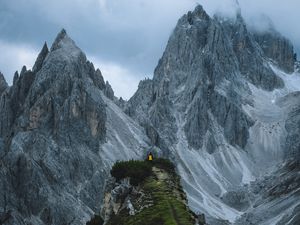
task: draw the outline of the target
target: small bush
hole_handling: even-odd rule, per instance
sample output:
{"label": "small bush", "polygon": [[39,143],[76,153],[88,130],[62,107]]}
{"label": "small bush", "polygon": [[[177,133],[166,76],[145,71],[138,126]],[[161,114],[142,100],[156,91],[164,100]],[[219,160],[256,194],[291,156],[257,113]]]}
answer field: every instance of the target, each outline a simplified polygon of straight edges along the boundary
{"label": "small bush", "polygon": [[116,162],[113,166],[110,172],[113,177],[115,177],[117,181],[118,181],[127,177],[131,178],[130,179],[130,184],[136,186],[142,182],[148,177],[150,176],[152,172],[152,168],[151,164],[145,161],[129,160],[131,161],[124,161]]}
{"label": "small bush", "polygon": [[103,220],[99,215],[95,215],[91,220],[86,223],[86,225],[103,225],[104,221]]}

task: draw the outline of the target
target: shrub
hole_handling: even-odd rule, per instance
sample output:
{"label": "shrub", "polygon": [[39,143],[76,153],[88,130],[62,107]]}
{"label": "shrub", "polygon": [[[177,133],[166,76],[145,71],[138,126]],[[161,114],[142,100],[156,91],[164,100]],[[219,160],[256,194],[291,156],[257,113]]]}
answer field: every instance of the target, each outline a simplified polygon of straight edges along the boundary
{"label": "shrub", "polygon": [[86,223],[86,225],[103,225],[104,221],[103,220],[99,215],[95,215],[91,220]]}
{"label": "shrub", "polygon": [[146,178],[150,176],[152,172],[152,168],[151,164],[145,161],[129,160],[131,161],[120,161],[115,163],[112,168],[110,172],[113,177],[115,177],[117,181],[118,181],[127,177],[131,178],[130,179],[130,184],[136,186],[140,183],[144,181]]}

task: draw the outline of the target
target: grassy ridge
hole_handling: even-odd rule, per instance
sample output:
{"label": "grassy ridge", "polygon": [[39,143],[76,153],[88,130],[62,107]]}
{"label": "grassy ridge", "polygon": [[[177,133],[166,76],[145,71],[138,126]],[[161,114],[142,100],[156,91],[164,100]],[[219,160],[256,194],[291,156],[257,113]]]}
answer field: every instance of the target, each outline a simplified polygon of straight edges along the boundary
{"label": "grassy ridge", "polygon": [[144,192],[150,195],[153,202],[153,205],[147,208],[144,208],[141,212],[137,213],[133,216],[129,216],[127,210],[123,210],[117,215],[113,215],[107,225],[194,225],[195,221],[190,211],[185,204],[185,196],[182,190],[179,177],[175,172],[174,165],[169,160],[163,159],[157,159],[151,162],[145,161],[139,161],[117,162],[110,173],[117,178],[115,179],[121,179],[129,176],[133,181],[134,185],[139,185]]}

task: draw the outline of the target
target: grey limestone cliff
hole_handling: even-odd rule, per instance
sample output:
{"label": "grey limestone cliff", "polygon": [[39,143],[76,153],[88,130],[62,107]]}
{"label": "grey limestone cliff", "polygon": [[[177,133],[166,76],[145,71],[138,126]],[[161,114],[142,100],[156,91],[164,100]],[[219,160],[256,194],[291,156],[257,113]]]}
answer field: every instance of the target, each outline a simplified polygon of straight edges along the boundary
{"label": "grey limestone cliff", "polygon": [[99,69],[95,70],[93,64],[87,61],[85,54],[78,47],[63,29],[58,35],[49,52],[46,43],[38,56],[32,71],[23,67],[19,76],[16,72],[13,85],[1,95],[0,104],[0,224],[84,224],[101,206],[104,183],[111,165],[118,159],[140,158],[149,142],[139,126],[121,111],[109,98],[113,98],[113,92],[109,84],[105,84]]}
{"label": "grey limestone cliff", "polygon": [[257,42],[261,47],[264,52],[265,55],[276,62],[285,72],[290,73],[294,72],[295,56],[294,58],[295,55],[292,43],[278,32],[271,28],[269,30],[261,32],[256,32],[254,33],[254,37]]}
{"label": "grey limestone cliff", "polygon": [[[152,132],[146,132],[154,144],[160,146],[176,164],[182,178],[184,187],[187,192],[190,206],[194,211],[200,211],[208,214],[208,221],[212,223],[233,223],[252,203],[248,196],[247,190],[237,188],[250,183],[264,170],[270,170],[271,166],[279,164],[285,159],[284,154],[298,154],[298,142],[294,141],[297,136],[298,112],[296,108],[289,112],[295,102],[287,107],[275,104],[278,99],[299,89],[293,82],[299,80],[298,74],[285,74],[294,72],[293,49],[289,41],[274,31],[267,35],[255,33],[249,29],[239,11],[234,18],[226,18],[219,15],[212,17],[205,12],[202,6],[197,6],[193,12],[189,12],[180,18],[168,42],[165,50],[154,72],[153,78],[141,82],[137,91],[127,103],[124,111],[139,122],[148,131],[150,126]],[[274,217],[274,211],[267,216]],[[264,204],[260,209],[266,209]],[[164,147],[158,143],[165,143]]]}
{"label": "grey limestone cliff", "polygon": [[[185,132],[190,145],[196,148],[203,147],[203,138],[211,126],[210,118],[214,117],[220,125],[226,129],[225,134],[230,144],[237,145],[244,147],[248,136],[248,129],[253,123],[241,109],[241,104],[245,101],[239,92],[250,93],[249,88],[241,78],[240,73],[252,83],[265,89],[270,90],[283,85],[281,78],[277,77],[266,63],[261,50],[248,31],[244,22],[239,15],[236,20],[227,20],[217,17],[211,19],[199,5],[194,12],[190,12],[180,19],[169,41],[165,51],[156,68],[153,80],[143,81],[138,90],[128,104],[127,113],[140,121],[144,121],[142,117],[147,118],[147,107],[151,123],[162,133],[167,132],[171,142],[175,142],[176,137],[172,137],[176,128],[175,116],[172,112],[174,107],[181,111],[188,110],[185,126]],[[232,122],[237,120],[241,123]]]}
{"label": "grey limestone cliff", "polygon": [[109,83],[105,82],[100,70],[95,68],[64,30],[59,33],[50,50],[44,45],[32,70],[23,67],[20,74],[16,71],[12,87],[8,87],[0,73],[0,224],[84,224],[95,212],[99,212],[102,200],[104,184],[111,166],[115,161],[142,158],[148,149],[157,149],[158,153],[171,159],[175,164],[188,198],[188,204],[194,212],[204,213],[209,224],[299,224],[299,192],[299,105],[300,77],[293,53],[293,48],[289,41],[273,30],[259,33],[249,29],[239,11],[234,18],[225,18],[219,15],[209,16],[200,5],[193,12],[189,12],[180,18],[155,69],[153,78],[141,81],[137,91],[129,101],[116,98]]}

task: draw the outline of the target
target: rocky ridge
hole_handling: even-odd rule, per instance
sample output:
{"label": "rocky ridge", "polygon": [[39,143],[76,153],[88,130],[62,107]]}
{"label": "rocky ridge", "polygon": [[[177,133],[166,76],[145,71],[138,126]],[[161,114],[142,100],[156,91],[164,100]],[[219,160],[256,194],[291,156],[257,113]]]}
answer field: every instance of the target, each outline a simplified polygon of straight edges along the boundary
{"label": "rocky ridge", "polygon": [[141,158],[150,141],[143,133],[142,128],[126,115],[111,101],[113,93],[109,84],[104,82],[100,69],[95,70],[93,64],[87,60],[85,55],[78,47],[63,29],[57,36],[50,50],[44,45],[31,71],[24,66],[20,74],[15,73],[13,86],[7,88],[2,94],[0,100],[0,194],[0,224],[84,224],[95,212],[100,210],[104,183],[111,166],[118,159]]}
{"label": "rocky ridge", "polygon": [[[166,49],[155,70],[153,78],[140,83],[138,90],[125,106],[125,112],[138,121],[145,127],[151,127],[155,132],[155,138],[150,138],[154,143],[166,151],[170,158],[177,162],[177,167],[183,180],[183,185],[187,193],[190,207],[195,211],[199,210],[212,217],[207,219],[213,224],[219,224],[216,218],[224,220],[219,223],[232,223],[246,211],[251,211],[252,200],[247,198],[248,189],[236,190],[255,180],[262,175],[260,171],[272,170],[275,174],[274,167],[286,159],[285,155],[298,153],[299,149],[293,141],[298,129],[298,109],[289,110],[298,104],[292,99],[289,107],[283,107],[278,102],[287,95],[299,90],[299,74],[294,71],[295,62],[293,48],[289,41],[276,32],[259,33],[249,30],[239,11],[235,19],[218,16],[210,17],[201,6],[197,6],[195,10],[184,15],[178,22],[168,42]],[[157,140],[161,139],[166,143],[163,148]],[[295,203],[297,199],[286,197]],[[268,212],[270,217],[274,216],[273,212]],[[241,199],[239,203],[235,199]],[[290,171],[291,175],[296,172]]]}
{"label": "rocky ridge", "polygon": [[[299,124],[298,93],[300,89],[300,76],[297,70],[298,63],[290,57],[294,54],[291,44],[276,32],[258,33],[249,30],[240,13],[233,19],[218,16],[210,17],[200,5],[195,10],[184,15],[178,22],[154,73],[154,78],[141,81],[137,91],[128,102],[116,100],[109,84],[105,83],[100,70],[95,68],[64,30],[59,33],[50,50],[44,45],[31,71],[23,67],[20,73],[16,72],[13,81],[13,86],[8,87],[0,73],[0,133],[0,222],[4,224],[83,224],[95,213],[99,212],[103,194],[104,182],[114,161],[143,157],[146,150],[155,147],[159,153],[174,161],[186,192],[189,206],[195,212],[206,213],[209,224],[299,224],[298,166],[299,160],[298,136]],[[284,183],[275,180],[279,176]]]}

